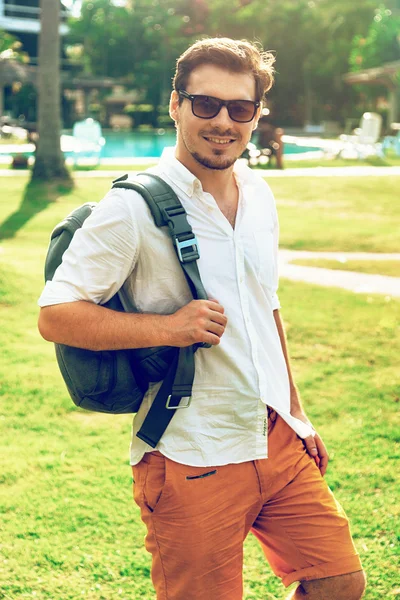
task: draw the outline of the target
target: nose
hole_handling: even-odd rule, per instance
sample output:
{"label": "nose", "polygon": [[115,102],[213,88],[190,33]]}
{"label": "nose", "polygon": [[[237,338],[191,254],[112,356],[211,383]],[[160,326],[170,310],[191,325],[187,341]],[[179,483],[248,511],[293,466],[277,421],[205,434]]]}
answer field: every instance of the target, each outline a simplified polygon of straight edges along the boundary
{"label": "nose", "polygon": [[212,124],[215,124],[215,126],[219,126],[221,128],[225,127],[227,128],[232,126],[235,122],[230,118],[227,107],[226,106],[222,106],[219,112],[214,118],[210,120]]}

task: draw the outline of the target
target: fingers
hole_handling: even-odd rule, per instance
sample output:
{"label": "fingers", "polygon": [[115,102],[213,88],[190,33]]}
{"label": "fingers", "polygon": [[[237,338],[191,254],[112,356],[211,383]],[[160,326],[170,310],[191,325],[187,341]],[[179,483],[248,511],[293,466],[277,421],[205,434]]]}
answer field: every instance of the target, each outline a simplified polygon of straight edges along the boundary
{"label": "fingers", "polygon": [[210,299],[204,302],[209,306],[210,310],[211,309],[221,313],[224,313],[224,307],[221,305],[220,305],[218,301],[214,299]]}
{"label": "fingers", "polygon": [[304,443],[307,451],[310,456],[314,457],[318,456],[318,450],[316,445],[315,438],[314,436],[309,436],[303,440]]}
{"label": "fingers", "polygon": [[219,344],[220,338],[224,333],[227,323],[228,319],[224,314],[224,308],[215,300],[210,300],[205,302],[204,311],[204,321],[202,324],[203,327],[207,332],[215,334],[218,338],[218,339],[213,338],[215,342],[208,342],[214,345]]}
{"label": "fingers", "polygon": [[192,300],[191,302],[180,309],[173,314],[170,320],[173,339],[172,345],[176,345],[181,347],[196,343],[204,343],[214,345],[220,344],[220,339],[225,330],[228,320],[224,313],[224,308],[215,300]]}
{"label": "fingers", "polygon": [[224,332],[227,323],[227,319],[223,314],[211,311],[208,317],[205,321],[203,325],[204,330],[206,331],[206,335],[209,334],[212,338],[209,340],[203,340],[214,345],[220,344],[220,339]]}
{"label": "fingers", "polygon": [[219,344],[221,340],[219,336],[210,332],[206,332],[202,337],[202,338],[201,342],[215,346]]}
{"label": "fingers", "polygon": [[327,450],[322,440],[318,434],[315,435],[315,439],[317,446],[318,453],[319,459],[319,465],[318,465],[322,476],[324,476],[327,470],[327,469],[329,458]]}
{"label": "fingers", "polygon": [[329,458],[326,448],[320,436],[317,433],[313,436],[309,436],[303,440],[306,450],[310,456],[314,459],[317,465],[320,470],[322,476],[324,476],[326,472]]}

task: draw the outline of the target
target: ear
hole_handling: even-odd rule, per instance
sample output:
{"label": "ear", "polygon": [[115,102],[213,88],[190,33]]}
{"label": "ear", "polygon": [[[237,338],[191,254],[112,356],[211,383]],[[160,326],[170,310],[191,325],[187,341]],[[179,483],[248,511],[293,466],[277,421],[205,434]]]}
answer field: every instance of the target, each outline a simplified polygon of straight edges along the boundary
{"label": "ear", "polygon": [[178,93],[174,90],[171,94],[169,108],[169,113],[171,118],[176,122],[178,121],[179,111],[179,97]]}

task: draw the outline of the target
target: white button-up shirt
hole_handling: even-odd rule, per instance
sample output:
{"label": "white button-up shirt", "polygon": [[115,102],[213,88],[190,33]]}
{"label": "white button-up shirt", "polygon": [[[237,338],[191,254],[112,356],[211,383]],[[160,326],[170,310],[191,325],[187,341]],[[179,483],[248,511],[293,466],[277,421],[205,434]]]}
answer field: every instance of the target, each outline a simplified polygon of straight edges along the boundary
{"label": "white button-up shirt", "polygon": [[[244,462],[267,457],[267,405],[271,407],[303,438],[312,433],[312,428],[290,414],[290,395],[287,369],[273,313],[280,306],[277,294],[278,223],[274,198],[266,182],[246,166],[237,161],[234,171],[239,190],[239,202],[234,230],[222,213],[212,195],[203,191],[201,182],[175,158],[173,147],[165,150],[157,166],[151,170],[170,184],[183,204],[200,247],[199,271],[208,296],[216,300],[224,307],[228,323],[219,345],[198,350],[195,355],[195,375],[191,405],[177,411],[157,447],[160,452],[174,461],[193,466],[210,466]],[[156,228],[144,198],[132,190],[116,189],[109,192],[75,235],[53,280],[47,283],[39,301],[40,306],[83,300],[102,303],[110,299],[122,285],[140,311],[148,313],[171,314],[192,300],[190,291],[166,228]],[[131,465],[139,462],[144,453],[154,450],[136,435],[161,384],[157,383],[150,387],[134,420],[131,448]]]}

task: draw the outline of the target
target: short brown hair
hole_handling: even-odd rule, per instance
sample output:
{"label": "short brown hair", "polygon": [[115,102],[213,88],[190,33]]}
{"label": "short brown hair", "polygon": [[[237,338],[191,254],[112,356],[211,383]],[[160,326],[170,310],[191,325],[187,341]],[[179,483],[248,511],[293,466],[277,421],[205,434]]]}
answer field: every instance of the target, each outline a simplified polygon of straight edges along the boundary
{"label": "short brown hair", "polygon": [[175,74],[173,80],[173,87],[175,91],[185,90],[191,73],[195,68],[204,64],[211,64],[237,73],[251,72],[255,80],[256,88],[256,101],[261,101],[268,90],[272,87],[274,79],[274,70],[273,65],[275,58],[272,53],[263,51],[254,44],[244,40],[235,40],[228,38],[210,38],[197,41],[191,46],[178,58]]}

